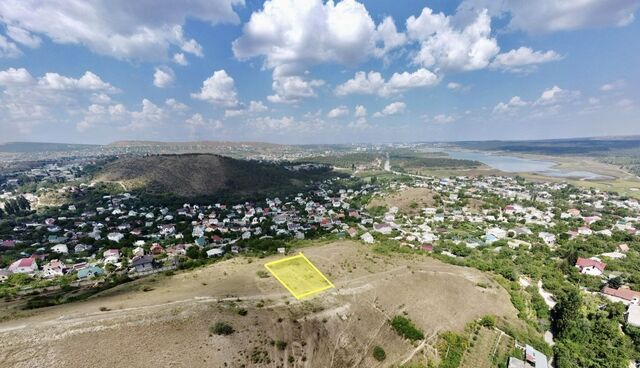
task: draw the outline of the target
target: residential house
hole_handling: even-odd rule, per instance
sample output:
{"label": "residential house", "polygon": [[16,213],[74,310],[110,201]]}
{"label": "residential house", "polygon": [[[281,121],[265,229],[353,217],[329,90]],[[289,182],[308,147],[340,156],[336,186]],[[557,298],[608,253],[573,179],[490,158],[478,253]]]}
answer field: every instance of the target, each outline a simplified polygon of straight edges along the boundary
{"label": "residential house", "polygon": [[588,259],[579,257],[575,265],[580,271],[583,275],[584,274],[595,276],[599,276],[603,274],[606,264],[594,259]]}
{"label": "residential house", "polygon": [[8,269],[13,273],[20,273],[32,275],[38,270],[37,264],[34,258],[23,258],[16,261],[10,265]]}
{"label": "residential house", "polygon": [[145,255],[140,257],[134,257],[129,265],[130,269],[134,270],[137,272],[143,272],[152,270],[154,266],[155,261],[152,255]]}
{"label": "residential house", "polygon": [[78,279],[82,280],[85,279],[90,279],[96,277],[98,277],[104,275],[104,271],[102,268],[95,266],[89,266],[91,267],[84,268],[79,270],[77,274]]}
{"label": "residential house", "polygon": [[63,262],[57,260],[52,260],[47,264],[44,265],[42,271],[42,276],[45,278],[52,278],[64,275],[66,268]]}

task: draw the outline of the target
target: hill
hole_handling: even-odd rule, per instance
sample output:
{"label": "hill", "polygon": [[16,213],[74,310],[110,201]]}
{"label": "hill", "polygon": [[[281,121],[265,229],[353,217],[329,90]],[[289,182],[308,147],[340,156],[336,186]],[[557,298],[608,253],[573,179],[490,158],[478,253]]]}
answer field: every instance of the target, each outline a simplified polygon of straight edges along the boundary
{"label": "hill", "polygon": [[185,154],[181,155],[164,155],[123,157],[107,164],[96,174],[95,180],[99,182],[118,182],[128,191],[140,191],[147,194],[168,197],[194,198],[217,197],[239,197],[278,192],[290,189],[299,189],[314,179],[323,178],[330,169],[304,172],[294,172],[287,169],[282,165],[256,161],[240,160],[213,154]]}
{"label": "hill", "polygon": [[[125,358],[128,366],[145,367],[396,367],[407,361],[431,359],[438,345],[437,333],[448,331],[462,332],[466,324],[487,314],[496,315],[501,323],[520,326],[507,292],[488,276],[474,269],[445,264],[426,256],[382,255],[349,240],[303,248],[305,255],[332,280],[337,288],[300,301],[296,300],[272,277],[263,278],[256,272],[264,270],[264,264],[282,256],[272,256],[261,259],[235,258],[193,271],[141,279],[107,291],[82,302],[47,308],[30,317],[0,323],[0,338],[4,343],[4,353],[0,355],[0,366],[45,366],[56,367],[83,366],[88,362],[97,367],[121,366]],[[394,331],[387,320],[398,314],[410,318],[426,337],[422,344],[414,344]],[[222,320],[235,330],[230,336],[210,333],[209,327]],[[382,346],[386,352],[386,361],[378,362],[371,354],[373,346]],[[493,344],[484,351],[492,352]]]}

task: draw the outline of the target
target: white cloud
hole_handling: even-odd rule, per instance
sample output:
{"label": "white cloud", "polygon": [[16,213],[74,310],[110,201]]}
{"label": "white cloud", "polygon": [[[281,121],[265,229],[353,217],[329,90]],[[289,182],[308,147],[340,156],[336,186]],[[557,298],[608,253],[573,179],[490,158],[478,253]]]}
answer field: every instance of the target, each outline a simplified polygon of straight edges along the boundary
{"label": "white cloud", "polygon": [[338,86],[335,91],[337,95],[342,96],[352,94],[377,94],[383,97],[399,94],[410,89],[432,86],[439,82],[439,78],[433,73],[426,69],[422,68],[412,73],[406,72],[393,74],[389,81],[385,81],[381,74],[377,72],[371,71],[368,74],[363,71],[357,72],[353,78]]}
{"label": "white cloud", "polygon": [[[377,28],[364,5],[353,0],[343,0],[338,2],[318,0],[266,0],[261,10],[252,13],[250,20],[244,25],[242,36],[233,42],[233,53],[239,60],[260,56],[265,57],[265,67],[273,70],[274,77],[299,75],[310,66],[323,63],[335,63],[351,65],[364,61],[373,56],[381,56],[404,42],[403,36],[396,31],[392,19],[386,18]],[[384,44],[382,48],[375,47],[378,40]]]}
{"label": "white cloud", "polygon": [[332,118],[336,118],[343,117],[349,115],[349,111],[348,107],[344,106],[339,106],[327,112],[327,117]]}
{"label": "white cloud", "polygon": [[538,98],[534,104],[537,106],[546,106],[559,104],[571,101],[579,97],[580,93],[581,92],[577,91],[565,90],[557,86],[554,86],[542,92],[541,96]]}
{"label": "white cloud", "polygon": [[502,114],[513,113],[522,107],[529,105],[527,101],[522,100],[519,96],[513,96],[508,102],[504,103],[505,102],[500,102],[494,107],[493,112],[495,113]]}
{"label": "white cloud", "polygon": [[38,48],[41,44],[41,39],[37,36],[33,35],[28,31],[18,27],[9,25],[7,27],[6,33],[10,38],[19,43],[28,47],[33,48]]}
{"label": "white cloud", "polygon": [[100,77],[90,71],[86,71],[82,77],[78,79],[61,75],[57,73],[47,73],[38,80],[38,85],[44,88],[54,90],[90,90],[95,91],[100,90],[112,93],[118,92],[118,89],[108,83],[103,81]]}
{"label": "white cloud", "polygon": [[381,56],[385,55],[390,51],[404,45],[407,41],[407,37],[403,32],[398,32],[394,21],[392,17],[388,16],[377,26],[377,36],[378,40],[382,43],[382,47],[378,49],[376,53]]}
{"label": "white cloud", "polygon": [[221,69],[214,72],[213,75],[203,82],[203,86],[200,92],[191,94],[192,98],[210,102],[211,103],[224,106],[234,106],[238,104],[237,95],[235,88],[234,79],[227,74],[225,70]]}
{"label": "white cloud", "polygon": [[31,75],[26,69],[22,68],[17,69],[13,68],[8,69],[0,72],[0,86],[6,86],[28,85],[34,83],[35,81]]}
{"label": "white cloud", "polygon": [[480,11],[472,21],[460,27],[454,26],[454,22],[450,17],[440,13],[435,14],[426,6],[418,17],[412,16],[407,19],[407,30],[410,38],[420,43],[420,49],[412,60],[416,63],[431,68],[450,70],[476,70],[486,68],[494,56],[498,54],[499,48],[496,39],[491,37],[491,18],[486,10]]}
{"label": "white cloud", "polygon": [[244,115],[256,113],[260,113],[268,111],[270,109],[261,101],[250,101],[249,106],[247,107],[236,109],[229,109],[225,110],[225,118],[242,116]]}
{"label": "white cloud", "polygon": [[188,62],[184,54],[185,53],[175,53],[173,56],[173,61],[177,64],[178,64],[182,66],[187,66],[188,64]]}
{"label": "white cloud", "polygon": [[608,92],[618,90],[624,87],[626,83],[625,82],[624,80],[618,80],[613,82],[602,85],[600,88],[601,91]]}
{"label": "white cloud", "polygon": [[93,93],[91,96],[90,101],[95,104],[104,105],[111,103],[111,98],[110,96],[106,94],[101,92],[102,93]]}
{"label": "white cloud", "polygon": [[436,123],[442,124],[446,124],[455,122],[457,120],[457,116],[443,114],[439,114],[434,116],[432,120]]}
{"label": "white cloud", "polygon": [[508,52],[497,55],[491,64],[491,68],[504,70],[514,72],[525,72],[534,70],[537,63],[538,64],[545,63],[562,59],[562,56],[552,50],[544,52],[540,51],[534,51],[528,47],[519,47],[521,48],[511,50]]}
{"label": "white cloud", "polygon": [[249,111],[253,113],[257,113],[264,112],[268,111],[268,107],[261,101],[250,101],[249,107]]}
{"label": "white cloud", "polygon": [[320,80],[313,80],[307,81],[298,76],[291,76],[287,77],[280,77],[273,80],[272,88],[275,93],[274,95],[267,96],[268,100],[273,103],[295,103],[305,98],[315,97],[316,95],[314,88],[324,85],[324,81]]}
{"label": "white cloud", "polygon": [[168,67],[155,67],[154,78],[153,85],[159,88],[164,88],[169,87],[173,83],[175,79],[175,75],[172,69]]}
{"label": "white cloud", "polygon": [[406,104],[403,102],[394,102],[384,107],[386,108],[379,112],[376,112],[373,116],[377,118],[387,116],[398,115],[404,113],[404,112],[406,108]]}
{"label": "white cloud", "polygon": [[[77,44],[85,46],[97,53],[123,59],[148,60],[167,60],[167,50],[173,46],[197,55],[202,53],[201,47],[195,40],[185,38],[182,34],[182,26],[188,18],[214,23],[238,23],[239,19],[232,7],[245,4],[243,0],[186,0],[178,3],[172,0],[97,0],[93,1],[71,0],[56,0],[44,2],[37,0],[5,0],[0,3],[0,22],[15,27],[31,34],[45,35],[54,42],[62,44]],[[3,42],[0,38],[0,50]]]}
{"label": "white cloud", "polygon": [[366,108],[362,105],[357,105],[355,108],[355,112],[354,114],[356,118],[363,118],[367,116],[367,112]]}
{"label": "white cloud", "polygon": [[7,38],[0,34],[0,58],[14,58],[19,57],[22,53],[15,43],[11,42]]}
{"label": "white cloud", "polygon": [[223,128],[223,124],[220,120],[208,119],[204,118],[200,113],[197,113],[185,120],[185,125],[189,130],[191,135],[201,131],[217,131]]}
{"label": "white cloud", "polygon": [[165,101],[165,105],[167,105],[171,110],[176,111],[185,111],[189,110],[189,106],[174,99],[175,98],[170,98],[166,100]]}
{"label": "white cloud", "polygon": [[567,1],[543,0],[533,1],[507,0],[503,9],[511,14],[510,27],[531,32],[550,32],[574,30],[584,28],[614,26],[624,26],[630,24],[634,19],[634,14],[640,7],[640,3],[636,0],[601,0]]}

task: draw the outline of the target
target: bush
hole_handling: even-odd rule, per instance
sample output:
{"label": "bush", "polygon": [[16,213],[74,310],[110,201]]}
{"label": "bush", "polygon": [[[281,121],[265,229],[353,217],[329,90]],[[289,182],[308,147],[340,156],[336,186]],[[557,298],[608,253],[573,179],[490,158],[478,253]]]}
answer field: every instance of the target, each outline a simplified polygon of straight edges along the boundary
{"label": "bush", "polygon": [[482,318],[479,323],[481,326],[489,328],[494,328],[496,324],[496,319],[494,316],[488,315],[483,317]]}
{"label": "bush", "polygon": [[216,323],[210,326],[209,329],[210,333],[218,335],[229,335],[235,332],[235,331],[231,325],[225,322],[216,322]]}
{"label": "bush", "polygon": [[390,322],[391,325],[398,334],[408,339],[413,341],[420,340],[424,339],[424,335],[408,318],[401,316],[395,316]]}
{"label": "bush", "polygon": [[386,359],[386,353],[383,348],[379,346],[375,346],[373,349],[373,357],[378,361],[382,361]]}
{"label": "bush", "polygon": [[277,340],[275,344],[278,349],[278,350],[283,351],[285,350],[287,346],[287,342],[281,340]]}
{"label": "bush", "polygon": [[238,314],[242,316],[246,316],[248,313],[247,309],[241,308],[238,310]]}

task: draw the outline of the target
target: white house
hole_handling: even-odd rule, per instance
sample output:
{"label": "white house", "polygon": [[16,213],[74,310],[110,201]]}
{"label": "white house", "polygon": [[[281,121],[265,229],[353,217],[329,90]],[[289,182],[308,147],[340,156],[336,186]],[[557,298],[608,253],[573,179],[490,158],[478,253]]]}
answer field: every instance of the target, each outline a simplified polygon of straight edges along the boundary
{"label": "white house", "polygon": [[37,263],[36,263],[35,259],[31,258],[23,258],[16,261],[9,266],[9,270],[13,273],[34,274],[38,269]]}
{"label": "white house", "polygon": [[51,249],[52,252],[64,254],[68,254],[68,248],[66,244],[58,244],[54,246]]}
{"label": "white house", "polygon": [[599,276],[603,274],[606,264],[594,259],[588,259],[579,257],[575,266],[579,269],[581,273],[594,276]]}
{"label": "white house", "polygon": [[119,242],[124,236],[123,234],[116,232],[112,233],[108,233],[107,237],[110,241]]}

